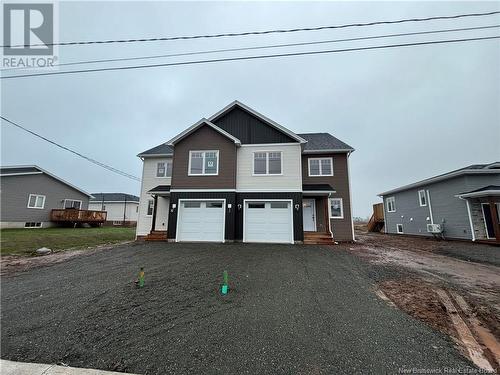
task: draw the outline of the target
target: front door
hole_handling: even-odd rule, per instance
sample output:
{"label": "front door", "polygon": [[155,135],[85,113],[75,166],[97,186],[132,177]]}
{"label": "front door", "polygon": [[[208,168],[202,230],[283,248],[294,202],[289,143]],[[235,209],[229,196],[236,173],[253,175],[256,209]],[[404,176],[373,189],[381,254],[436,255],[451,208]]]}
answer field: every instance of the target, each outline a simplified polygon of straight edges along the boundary
{"label": "front door", "polygon": [[484,221],[485,223],[487,238],[490,239],[494,239],[495,237],[494,223],[489,204],[487,203],[482,203],[482,208]]}
{"label": "front door", "polygon": [[303,199],[303,230],[306,231],[316,231],[316,220],[315,213],[316,215],[315,203],[315,199]]}

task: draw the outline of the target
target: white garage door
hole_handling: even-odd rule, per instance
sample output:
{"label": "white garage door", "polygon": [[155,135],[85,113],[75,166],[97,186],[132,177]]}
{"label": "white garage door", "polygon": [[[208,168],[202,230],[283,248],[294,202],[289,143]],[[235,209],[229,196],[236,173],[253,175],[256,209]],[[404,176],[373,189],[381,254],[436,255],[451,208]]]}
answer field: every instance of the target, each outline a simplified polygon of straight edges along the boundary
{"label": "white garage door", "polygon": [[244,241],[245,242],[259,242],[282,243],[293,243],[293,223],[291,202],[287,201],[271,201],[267,202],[249,201],[245,203]]}
{"label": "white garage door", "polygon": [[177,228],[177,241],[193,241],[216,242],[224,242],[224,201],[187,201],[179,200],[179,208]]}

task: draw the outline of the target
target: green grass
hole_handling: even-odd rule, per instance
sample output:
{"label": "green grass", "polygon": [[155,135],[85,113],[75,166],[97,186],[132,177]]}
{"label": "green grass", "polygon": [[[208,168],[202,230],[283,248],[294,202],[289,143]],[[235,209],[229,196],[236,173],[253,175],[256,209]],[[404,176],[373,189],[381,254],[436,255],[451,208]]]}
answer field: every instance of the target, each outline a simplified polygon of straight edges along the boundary
{"label": "green grass", "polygon": [[98,245],[135,239],[135,228],[117,227],[101,227],[99,228],[57,228],[35,229],[4,229],[0,231],[1,254],[31,255],[37,249],[41,247],[47,247],[53,250],[65,250],[71,248],[81,249]]}

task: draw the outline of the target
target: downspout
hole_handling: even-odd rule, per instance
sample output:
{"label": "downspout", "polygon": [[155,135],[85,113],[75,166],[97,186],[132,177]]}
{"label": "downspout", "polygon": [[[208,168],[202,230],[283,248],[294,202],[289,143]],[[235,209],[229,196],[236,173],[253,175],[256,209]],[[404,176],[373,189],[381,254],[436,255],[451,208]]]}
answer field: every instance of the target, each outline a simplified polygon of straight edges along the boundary
{"label": "downspout", "polygon": [[333,232],[331,228],[331,210],[330,199],[332,194],[331,191],[328,195],[327,204],[328,222],[329,233],[330,233],[332,240],[333,238]]}
{"label": "downspout", "polygon": [[428,203],[429,208],[429,212],[431,224],[434,224],[432,208],[430,196],[429,190],[426,190]]}
{"label": "downspout", "polygon": [[347,155],[347,171],[348,179],[349,191],[350,209],[351,223],[352,235],[352,239],[354,242],[356,241],[355,236],[353,219],[352,208],[353,207],[352,196],[351,184],[350,173],[349,159],[350,155],[353,152],[349,152]]}
{"label": "downspout", "polygon": [[476,238],[475,237],[474,227],[473,226],[471,212],[470,207],[469,200],[465,198],[459,197],[460,199],[465,200],[466,205],[468,214],[469,221],[471,232],[472,237],[472,241],[475,242]]}

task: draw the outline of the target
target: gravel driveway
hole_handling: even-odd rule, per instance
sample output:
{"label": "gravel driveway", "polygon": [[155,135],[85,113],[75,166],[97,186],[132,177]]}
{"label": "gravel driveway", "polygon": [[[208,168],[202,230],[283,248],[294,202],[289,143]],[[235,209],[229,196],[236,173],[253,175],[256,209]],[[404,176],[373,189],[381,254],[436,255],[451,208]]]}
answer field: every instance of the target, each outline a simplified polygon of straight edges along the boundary
{"label": "gravel driveway", "polygon": [[[397,373],[402,369],[464,368],[470,364],[446,337],[377,298],[373,291],[377,269],[340,247],[234,244],[196,244],[135,243],[71,259],[65,262],[2,278],[1,312],[2,326],[1,357],[5,359],[47,363],[63,363],[73,366],[151,374],[182,373],[229,374],[310,374]],[[218,296],[217,290],[224,268],[229,272],[231,291],[227,297]],[[141,265],[145,267],[146,287],[138,290],[133,282]]]}

